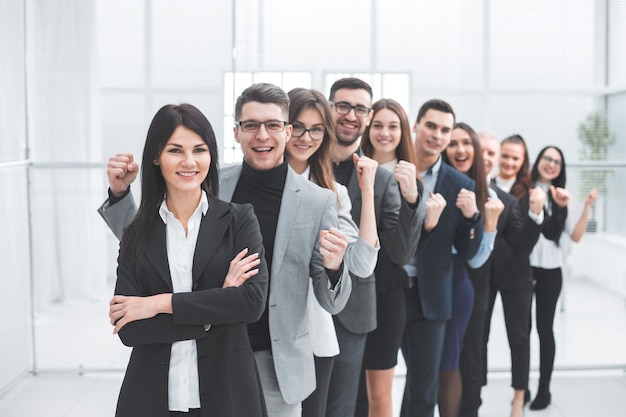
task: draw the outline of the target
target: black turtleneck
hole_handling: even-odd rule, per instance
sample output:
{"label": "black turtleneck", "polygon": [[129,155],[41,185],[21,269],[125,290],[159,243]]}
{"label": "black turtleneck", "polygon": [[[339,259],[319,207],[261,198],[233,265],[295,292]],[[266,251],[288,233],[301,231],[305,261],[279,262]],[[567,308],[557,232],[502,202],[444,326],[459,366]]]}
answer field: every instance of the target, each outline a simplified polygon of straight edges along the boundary
{"label": "black turtleneck", "polygon": [[341,184],[347,187],[349,182],[350,182],[351,176],[355,168],[352,156],[345,160],[338,163],[333,163],[333,168],[336,181]]}
{"label": "black turtleneck", "polygon": [[[236,203],[251,203],[259,223],[265,250],[265,258],[267,263],[269,275],[271,277],[272,260],[276,230],[286,178],[288,166],[286,161],[279,166],[268,170],[259,171],[244,162],[241,175],[231,200]],[[256,322],[248,325],[248,333],[253,351],[267,350],[271,348],[267,305],[260,319]]]}

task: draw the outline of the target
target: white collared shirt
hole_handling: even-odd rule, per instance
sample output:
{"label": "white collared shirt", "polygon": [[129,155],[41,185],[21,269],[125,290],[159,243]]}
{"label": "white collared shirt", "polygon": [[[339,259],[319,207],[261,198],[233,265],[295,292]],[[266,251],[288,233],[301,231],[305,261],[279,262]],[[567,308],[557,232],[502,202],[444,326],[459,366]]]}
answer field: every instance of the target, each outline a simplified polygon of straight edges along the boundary
{"label": "white collared shirt", "polygon": [[[166,240],[167,256],[174,293],[192,291],[192,273],[193,259],[202,216],[208,211],[208,200],[206,194],[203,190],[200,202],[187,224],[188,230],[186,235],[183,226],[169,209],[164,198],[159,210],[159,214],[166,227]],[[196,340],[187,340],[173,343],[171,349],[168,382],[168,402],[170,411],[180,411],[187,412],[191,408],[200,408],[199,384]]]}

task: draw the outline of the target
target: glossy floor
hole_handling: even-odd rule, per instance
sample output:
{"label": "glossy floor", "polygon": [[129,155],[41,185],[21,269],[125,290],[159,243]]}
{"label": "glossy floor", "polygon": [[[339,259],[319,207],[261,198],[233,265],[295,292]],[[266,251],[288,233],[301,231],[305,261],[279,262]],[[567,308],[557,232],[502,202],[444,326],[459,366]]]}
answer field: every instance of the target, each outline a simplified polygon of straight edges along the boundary
{"label": "glossy floor", "polygon": [[[106,318],[106,301],[96,303],[61,305],[51,309],[37,324],[37,362],[40,372],[37,376],[26,374],[0,393],[0,417],[28,417],[42,415],[49,417],[113,417],[116,400],[129,351],[110,332]],[[579,417],[592,415],[605,417],[626,416],[626,306],[623,298],[583,280],[571,280],[566,283],[566,289],[556,321],[557,366],[552,385],[553,404],[544,411],[526,411],[527,416]],[[484,391],[480,417],[495,417],[508,416],[512,394],[510,386],[509,354],[499,302],[494,314],[491,340],[489,346],[489,382]],[[404,382],[404,369],[401,362],[397,368],[394,384],[394,408],[396,417]],[[533,332],[531,355],[531,392],[536,392],[538,343]],[[85,328],[79,339],[70,339],[74,333],[64,329]],[[68,326],[68,321],[73,321],[75,325]],[[82,368],[84,372],[80,374],[76,371]]]}

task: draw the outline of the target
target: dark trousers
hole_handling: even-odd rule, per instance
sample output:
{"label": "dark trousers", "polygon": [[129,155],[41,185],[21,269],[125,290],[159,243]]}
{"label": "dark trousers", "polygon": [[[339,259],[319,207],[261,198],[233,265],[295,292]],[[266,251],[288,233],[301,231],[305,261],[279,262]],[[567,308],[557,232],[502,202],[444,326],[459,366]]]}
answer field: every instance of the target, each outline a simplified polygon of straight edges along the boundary
{"label": "dark trousers", "polygon": [[474,417],[478,416],[478,409],[482,403],[481,396],[481,390],[482,386],[486,385],[486,350],[484,345],[487,310],[483,309],[474,309],[470,317],[466,331],[461,352],[460,361],[460,370],[463,390],[462,391],[461,403],[459,417]]}
{"label": "dark trousers", "polygon": [[438,400],[439,371],[445,331],[445,320],[430,320],[424,317],[417,287],[405,289],[407,314],[407,320],[401,348],[407,367],[406,382],[400,417],[432,417]]}
{"label": "dark trousers", "polygon": [[482,386],[486,385],[486,373],[487,365],[485,337],[490,296],[490,276],[491,264],[490,262],[479,270],[467,269],[474,289],[474,306],[468,322],[460,357],[459,368],[461,374],[462,388],[462,393],[459,417],[478,417],[478,408],[482,405],[481,394]]}
{"label": "dark trousers", "polygon": [[539,382],[544,385],[549,386],[553,369],[556,348],[553,330],[554,319],[558,300],[562,287],[562,268],[550,269],[537,268],[533,267],[533,275],[535,282],[536,323],[540,346],[540,377]]}
{"label": "dark trousers", "polygon": [[326,407],[331,374],[335,357],[320,357],[314,356],[316,379],[316,388],[313,393],[302,402],[302,417],[325,417],[326,413]]}
{"label": "dark trousers", "polygon": [[340,354],[335,357],[328,392],[328,397],[326,413],[326,417],[341,417],[354,416],[357,398],[359,376],[362,368],[362,363],[365,347],[367,334],[357,334],[351,332],[343,326],[335,315],[334,320],[337,337],[340,349]]}
{"label": "dark trousers", "polygon": [[[530,354],[530,322],[532,295],[532,288],[527,290],[504,290],[500,291],[507,334],[511,355],[511,359],[512,387],[516,390],[524,390],[528,389]],[[486,320],[484,347],[485,359],[487,355],[487,345],[490,329],[492,315],[498,288],[492,284],[490,288],[490,294],[489,305]],[[486,361],[483,373],[486,379],[487,370]]]}

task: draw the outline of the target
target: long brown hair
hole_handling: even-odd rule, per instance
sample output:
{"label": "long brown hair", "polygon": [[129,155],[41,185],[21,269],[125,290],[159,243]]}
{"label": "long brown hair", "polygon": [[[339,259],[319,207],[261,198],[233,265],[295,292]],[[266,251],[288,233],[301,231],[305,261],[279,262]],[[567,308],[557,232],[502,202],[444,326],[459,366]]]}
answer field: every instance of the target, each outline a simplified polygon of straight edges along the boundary
{"label": "long brown hair", "polygon": [[[466,123],[459,122],[455,124],[454,129],[461,129],[467,133],[471,140],[474,151],[474,158],[471,166],[467,173],[467,175],[475,181],[475,193],[477,206],[483,209],[488,197],[488,187],[482,154],[482,150],[478,136],[474,129]],[[450,165],[450,162],[446,150],[442,154],[442,160]]]}
{"label": "long brown hair", "polygon": [[510,193],[520,200],[528,195],[529,190],[533,187],[533,183],[530,174],[529,155],[527,146],[522,136],[517,133],[506,138],[501,142],[501,146],[507,143],[515,144],[523,146],[524,152],[524,160],[516,176],[516,179],[510,191]]}
{"label": "long brown hair", "polygon": [[[404,160],[417,166],[417,156],[413,145],[413,141],[411,135],[411,130],[407,115],[405,111],[399,103],[392,99],[381,99],[374,103],[372,120],[375,118],[377,113],[383,109],[389,109],[397,115],[400,121],[401,132],[400,141],[395,151],[397,161]],[[366,128],[362,136],[360,145],[363,152],[368,157],[372,158],[374,153],[374,148],[371,142],[370,133],[371,123]],[[418,180],[419,175],[417,174]]]}
{"label": "long brown hair", "polygon": [[334,183],[335,179],[332,166],[331,151],[336,141],[334,125],[332,121],[330,105],[322,93],[314,89],[294,88],[288,94],[290,100],[289,113],[289,123],[293,123],[304,109],[310,108],[318,111],[322,118],[324,123],[325,133],[321,144],[317,151],[309,158],[309,162],[311,179],[319,186],[335,191],[335,187]]}

